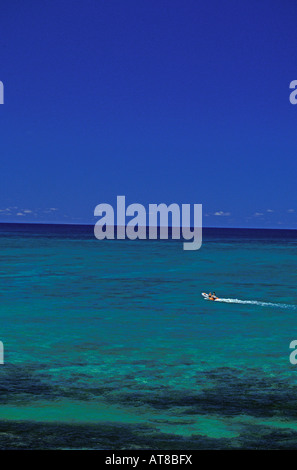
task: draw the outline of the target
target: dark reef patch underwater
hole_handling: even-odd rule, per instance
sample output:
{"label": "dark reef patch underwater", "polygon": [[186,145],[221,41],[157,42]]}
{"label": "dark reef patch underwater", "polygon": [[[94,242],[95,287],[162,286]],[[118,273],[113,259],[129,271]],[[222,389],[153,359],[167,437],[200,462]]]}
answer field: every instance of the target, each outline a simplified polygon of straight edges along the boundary
{"label": "dark reef patch underwater", "polygon": [[[64,377],[59,377],[59,383],[54,384],[50,374],[40,373],[32,367],[4,366],[0,371],[1,405],[13,403],[23,410],[38,403],[42,406],[63,399],[70,399],[73,409],[75,402],[90,402],[95,406],[117,406],[121,409],[139,410],[139,416],[144,416],[140,423],[128,423],[108,422],[108,413],[105,421],[92,423],[78,422],[65,422],[2,420],[0,424],[0,449],[118,449],[181,449],[297,449],[297,430],[290,428],[296,419],[297,385],[291,385],[274,376],[260,377],[260,371],[255,369],[242,371],[225,367],[209,371],[196,373],[197,390],[176,390],[164,387],[134,388],[130,377],[122,377],[122,386],[128,390],[122,393],[112,380],[99,387],[82,387],[73,377],[71,381]],[[227,429],[236,431],[232,437],[213,437],[195,431],[189,435],[176,432],[170,432],[170,428],[183,428],[197,425],[204,416],[210,418],[209,426],[224,423]],[[167,417],[160,415],[157,411],[166,411]],[[258,418],[264,418],[263,422],[259,424]],[[265,424],[267,418],[273,419]],[[83,374],[83,378],[87,380],[87,375]],[[146,422],[145,416],[151,417]],[[160,428],[167,430],[162,432]]]}
{"label": "dark reef patch underwater", "polygon": [[235,439],[220,438],[216,439],[201,435],[194,435],[188,438],[172,434],[158,433],[152,427],[145,425],[123,425],[119,424],[75,425],[59,423],[55,424],[26,422],[6,422],[0,421],[0,449],[33,449],[37,450],[72,449],[121,450],[126,449],[171,450],[193,450],[248,449],[297,449],[297,432],[289,430],[277,430],[263,426],[247,426],[243,429],[243,433]]}

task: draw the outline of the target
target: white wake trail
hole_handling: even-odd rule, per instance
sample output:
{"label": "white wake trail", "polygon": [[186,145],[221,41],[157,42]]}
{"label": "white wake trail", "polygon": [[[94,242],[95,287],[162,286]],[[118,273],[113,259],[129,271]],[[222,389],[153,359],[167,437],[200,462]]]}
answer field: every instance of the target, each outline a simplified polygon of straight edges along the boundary
{"label": "white wake trail", "polygon": [[219,298],[221,299],[216,299],[216,302],[232,303],[243,304],[255,305],[262,306],[267,306],[281,308],[287,308],[296,309],[297,307],[296,305],[282,304],[267,302],[256,301],[250,300],[245,300],[226,298]]}

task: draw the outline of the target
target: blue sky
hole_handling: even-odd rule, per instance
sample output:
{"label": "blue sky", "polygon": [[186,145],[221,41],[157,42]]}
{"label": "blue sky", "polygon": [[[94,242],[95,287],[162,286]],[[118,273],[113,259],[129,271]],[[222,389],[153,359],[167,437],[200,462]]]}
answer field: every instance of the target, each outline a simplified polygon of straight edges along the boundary
{"label": "blue sky", "polygon": [[128,203],[203,203],[204,226],[297,228],[296,176],[297,172],[297,107],[289,103],[289,83],[297,78],[297,3],[291,0],[207,1],[113,0],[59,1],[1,0],[0,77],[5,87],[5,104],[0,106],[0,153],[1,157],[0,222],[37,222],[92,223],[94,207],[101,202],[115,204],[117,195],[125,195]]}

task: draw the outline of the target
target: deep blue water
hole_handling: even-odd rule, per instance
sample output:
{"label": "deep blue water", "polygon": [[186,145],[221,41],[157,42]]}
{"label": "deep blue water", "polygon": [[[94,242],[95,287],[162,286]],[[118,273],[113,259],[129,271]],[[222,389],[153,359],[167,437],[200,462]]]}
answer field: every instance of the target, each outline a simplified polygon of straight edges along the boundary
{"label": "deep blue water", "polygon": [[[183,251],[181,241],[119,240],[100,241],[95,239],[92,226],[1,224],[0,229],[1,322],[0,337],[5,349],[5,364],[0,366],[0,448],[204,449],[215,448],[297,448],[297,367],[289,363],[289,343],[297,337],[297,231],[286,230],[203,229],[203,245],[199,251]],[[200,293],[215,290],[222,302],[205,302]]]}

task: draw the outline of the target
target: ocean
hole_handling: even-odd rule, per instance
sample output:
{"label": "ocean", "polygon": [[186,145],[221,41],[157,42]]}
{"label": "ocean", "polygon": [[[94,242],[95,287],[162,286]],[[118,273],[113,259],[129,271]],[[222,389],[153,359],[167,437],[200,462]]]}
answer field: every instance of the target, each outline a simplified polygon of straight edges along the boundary
{"label": "ocean", "polygon": [[[0,365],[0,449],[274,449],[297,448],[297,366],[290,363],[290,341],[297,339],[297,232],[292,230],[204,229],[202,247],[196,251],[184,251],[179,240],[96,240],[92,226],[0,224],[0,317],[1,321],[0,338],[4,345],[4,365]],[[221,301],[211,302],[203,299],[201,292],[215,291]]]}

